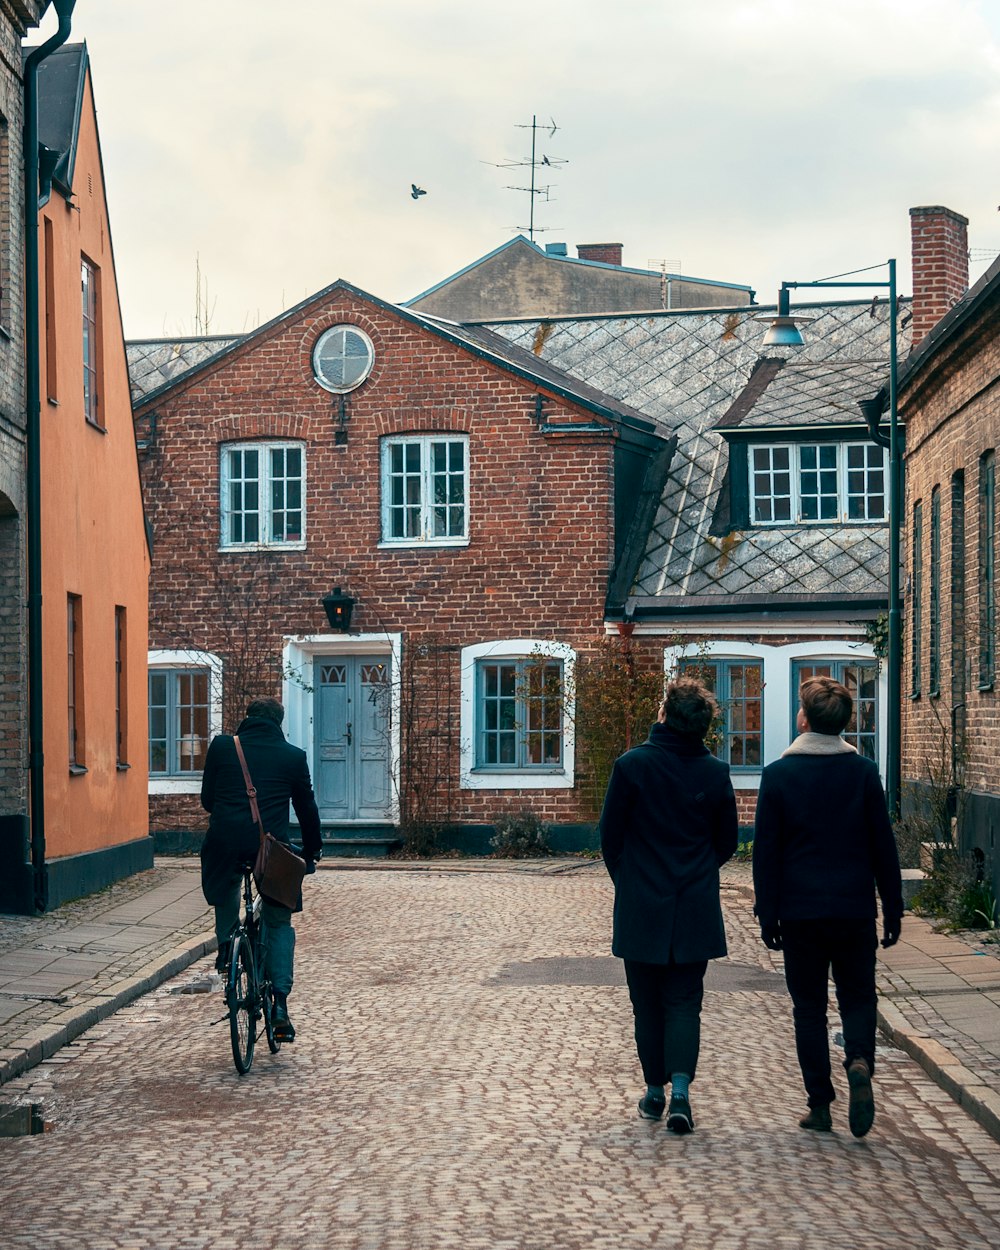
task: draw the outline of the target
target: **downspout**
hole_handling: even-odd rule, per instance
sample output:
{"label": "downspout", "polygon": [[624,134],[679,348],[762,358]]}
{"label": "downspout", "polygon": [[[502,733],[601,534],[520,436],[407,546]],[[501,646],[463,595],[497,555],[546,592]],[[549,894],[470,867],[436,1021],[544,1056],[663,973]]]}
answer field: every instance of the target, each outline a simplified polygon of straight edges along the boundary
{"label": "downspout", "polygon": [[25,190],[25,304],[27,507],[29,784],[32,864],[35,910],[45,911],[48,904],[48,884],[45,857],[42,652],[41,464],[39,337],[38,174],[38,117],[37,72],[40,63],[68,40],[71,30],[71,16],[77,0],[53,0],[59,21],[56,34],[30,53],[24,63],[24,110],[23,155]]}

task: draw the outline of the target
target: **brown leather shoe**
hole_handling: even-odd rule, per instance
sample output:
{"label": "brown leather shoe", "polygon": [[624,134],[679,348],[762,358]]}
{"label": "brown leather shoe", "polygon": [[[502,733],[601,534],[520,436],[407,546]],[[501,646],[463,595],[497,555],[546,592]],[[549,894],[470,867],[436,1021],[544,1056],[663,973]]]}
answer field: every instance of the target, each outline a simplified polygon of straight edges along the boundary
{"label": "brown leather shoe", "polygon": [[870,1069],[867,1061],[861,1057],[852,1061],[848,1067],[847,1074],[850,1088],[849,1099],[849,1125],[852,1135],[858,1138],[865,1136],[872,1127],[875,1111]]}
{"label": "brown leather shoe", "polygon": [[804,1129],[820,1132],[832,1132],[832,1117],[829,1103],[811,1108],[806,1116],[799,1121],[799,1126]]}

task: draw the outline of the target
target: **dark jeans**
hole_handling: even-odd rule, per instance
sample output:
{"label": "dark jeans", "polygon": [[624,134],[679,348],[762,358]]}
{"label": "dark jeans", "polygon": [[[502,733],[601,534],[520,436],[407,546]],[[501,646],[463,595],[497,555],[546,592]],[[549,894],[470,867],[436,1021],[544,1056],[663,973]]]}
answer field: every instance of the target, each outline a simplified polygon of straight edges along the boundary
{"label": "dark jeans", "polygon": [[694,1079],[700,1046],[700,1014],[707,961],[681,964],[654,964],[624,960],[625,972],[635,1020],[635,1042],[645,1081],[650,1085],[666,1085],[672,1073],[684,1073]]}
{"label": "dark jeans", "polygon": [[876,998],[875,973],[877,938],[874,920],[836,919],[781,921],[786,984],[792,998],[797,1055],[810,1107],[830,1104],[835,1097],[831,1074],[827,1018],[829,974],[833,976],[845,1044],[845,1067],[856,1058],[864,1058],[874,1072],[876,1025]]}

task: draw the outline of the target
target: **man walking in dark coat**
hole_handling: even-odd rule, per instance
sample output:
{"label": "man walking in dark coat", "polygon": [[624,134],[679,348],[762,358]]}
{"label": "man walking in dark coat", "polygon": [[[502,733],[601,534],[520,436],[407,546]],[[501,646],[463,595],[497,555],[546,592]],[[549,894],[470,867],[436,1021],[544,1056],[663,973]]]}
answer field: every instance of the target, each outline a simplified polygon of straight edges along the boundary
{"label": "man walking in dark coat", "polygon": [[688,1093],[696,1072],[700,1043],[700,1017],[707,960],[726,956],[727,948],[719,892],[719,866],[734,854],[738,840],[737,810],[728,765],[712,756],[703,743],[717,709],[711,694],[700,682],[684,678],[671,683],[646,743],[625,753],[615,762],[600,821],[602,853],[615,887],[612,953],[623,959],[635,1023],[635,1042],[648,1091],[638,1103],[642,1118],[661,1120],[666,1106],[665,1085],[672,1084],[667,1126],[676,1133],[692,1132],[694,1125]]}
{"label": "man walking in dark coat", "polygon": [[[219,951],[216,966],[220,971],[227,965],[230,936],[238,924],[243,862],[255,860],[260,840],[259,829],[251,813],[243,771],[231,735],[217,735],[210,744],[205,763],[201,793],[202,806],[210,813],[209,828],[201,850],[203,892],[207,902],[215,907]],[[281,703],[271,698],[253,701],[237,731],[257,797],[261,820],[267,833],[290,845],[289,800],[299,821],[308,873],[322,855],[320,823],[305,752],[287,742],[280,727],[285,713]],[[267,971],[273,984],[275,1035],[280,1041],[294,1041],[295,1032],[287,1014],[287,997],[292,989],[295,936],[289,908],[265,898],[262,904],[262,919],[265,932]]]}
{"label": "man walking in dark coat", "polygon": [[877,768],[840,737],[851,717],[853,701],[847,688],[828,677],[813,677],[802,683],[797,724],[799,735],[778,760],[764,769],[757,804],[753,858],[754,889],[762,939],[770,949],[783,950],[786,981],[792,999],[797,1053],[810,1109],[800,1127],[830,1132],[834,1097],[827,1027],[828,979],[832,971],[842,1023],[849,1094],[849,1125],[854,1137],[864,1137],[874,1121],[874,1104],[871,1079],[875,1066],[876,1010],[875,966],[877,946],[875,888],[881,898],[885,948],[899,940],[902,915],[901,879],[896,847]]}

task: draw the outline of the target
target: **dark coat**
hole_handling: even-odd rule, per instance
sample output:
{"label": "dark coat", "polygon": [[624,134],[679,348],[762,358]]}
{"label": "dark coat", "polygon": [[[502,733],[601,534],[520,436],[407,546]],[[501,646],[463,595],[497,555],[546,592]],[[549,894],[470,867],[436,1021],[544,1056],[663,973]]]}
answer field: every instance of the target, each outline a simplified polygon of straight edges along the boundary
{"label": "dark coat", "polygon": [[727,949],[719,892],[719,866],[732,856],[738,844],[737,808],[727,764],[714,758],[697,737],[675,734],[659,722],[652,727],[648,742],[623,754],[614,765],[600,821],[601,843],[605,863],[615,885],[613,954],[624,959],[660,964],[697,962],[726,955]]}
{"label": "dark coat", "polygon": [[[237,730],[257,797],[260,814],[265,830],[281,841],[291,843],[289,800],[298,816],[305,858],[316,859],[321,849],[321,828],[305,752],[286,741],[279,725],[267,718],[246,718]],[[256,857],[260,836],[252,816],[241,767],[231,735],[219,735],[210,743],[205,762],[201,793],[202,806],[210,813],[209,828],[201,850],[203,888],[207,902],[214,905],[222,901],[232,884],[239,861]]]}
{"label": "dark coat", "polygon": [[763,928],[781,921],[824,918],[875,919],[875,888],[882,901],[884,918],[897,921],[902,915],[901,877],[896,847],[876,764],[853,752],[831,755],[789,754],[764,768],[756,811],[753,864],[756,912]]}

